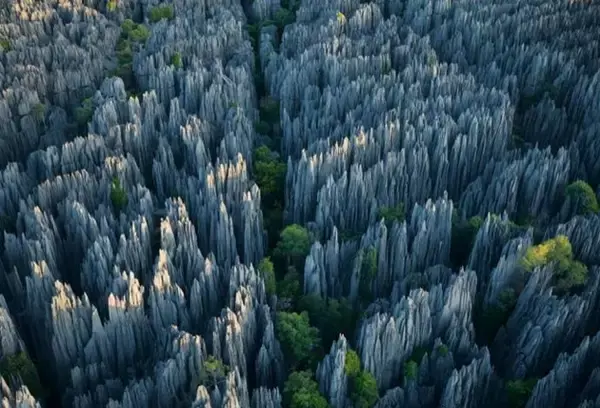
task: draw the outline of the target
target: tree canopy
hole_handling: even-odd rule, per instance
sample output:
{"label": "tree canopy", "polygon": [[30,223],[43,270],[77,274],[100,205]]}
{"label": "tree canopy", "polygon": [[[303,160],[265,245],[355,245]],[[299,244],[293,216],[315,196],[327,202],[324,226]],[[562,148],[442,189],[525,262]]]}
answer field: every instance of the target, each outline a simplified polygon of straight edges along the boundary
{"label": "tree canopy", "polygon": [[296,372],[292,372],[285,384],[283,392],[283,404],[285,407],[296,408],[328,408],[329,406],[326,400],[319,392],[319,388],[310,371],[298,371]]}
{"label": "tree canopy", "polygon": [[297,224],[292,224],[284,228],[280,234],[280,239],[274,251],[274,255],[282,259],[286,260],[287,265],[303,266],[304,260],[310,251],[311,243],[310,235],[307,229]]}
{"label": "tree canopy", "polygon": [[577,180],[566,187],[565,192],[566,196],[572,199],[576,208],[576,214],[582,215],[593,214],[600,212],[600,209],[595,192],[589,184],[582,180]]}
{"label": "tree canopy", "polygon": [[292,367],[297,367],[305,365],[310,362],[313,350],[318,346],[320,341],[318,329],[310,325],[308,314],[305,312],[299,313],[278,312],[276,324],[277,334],[285,354],[290,360]]}
{"label": "tree canopy", "polygon": [[521,264],[526,271],[531,272],[537,267],[542,267],[551,263],[555,265],[554,269],[553,282],[556,294],[562,295],[567,293],[584,285],[587,279],[588,271],[585,265],[573,259],[572,247],[567,237],[563,235],[559,235],[551,239],[529,248],[522,259]]}
{"label": "tree canopy", "polygon": [[268,295],[272,295],[276,293],[276,289],[277,289],[275,273],[274,266],[269,257],[267,257],[262,259],[258,266],[258,270],[264,280],[265,284],[265,288]]}

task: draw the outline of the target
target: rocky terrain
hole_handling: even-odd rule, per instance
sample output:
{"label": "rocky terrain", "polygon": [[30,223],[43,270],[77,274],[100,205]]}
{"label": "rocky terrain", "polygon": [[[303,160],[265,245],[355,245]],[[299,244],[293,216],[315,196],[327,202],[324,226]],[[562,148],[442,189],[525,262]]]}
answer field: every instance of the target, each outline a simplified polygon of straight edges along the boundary
{"label": "rocky terrain", "polygon": [[592,1],[521,0],[193,0],[0,0],[0,403],[1,408],[58,407],[91,408],[405,408],[600,408],[600,76],[600,3]]}

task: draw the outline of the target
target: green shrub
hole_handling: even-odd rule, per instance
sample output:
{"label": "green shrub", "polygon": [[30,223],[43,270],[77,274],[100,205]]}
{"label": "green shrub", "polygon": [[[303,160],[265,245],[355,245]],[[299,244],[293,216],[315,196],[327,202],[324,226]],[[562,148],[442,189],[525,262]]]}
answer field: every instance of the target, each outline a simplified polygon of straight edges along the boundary
{"label": "green shrub", "polygon": [[345,334],[346,338],[351,338],[352,336],[356,319],[355,313],[349,301],[344,298],[338,299],[330,298],[326,300],[315,294],[309,294],[301,297],[298,302],[298,309],[306,311],[309,316],[311,324],[319,329],[324,349],[329,349],[332,342],[336,341],[341,333]]}
{"label": "green shrub", "polygon": [[310,325],[308,314],[305,312],[299,313],[277,312],[276,329],[277,337],[280,341],[284,352],[293,367],[306,366],[314,356],[313,351],[319,345],[320,339],[318,329]]}
{"label": "green shrub", "polygon": [[275,257],[285,262],[286,266],[296,266],[303,271],[304,261],[310,250],[312,244],[310,235],[307,229],[297,224],[291,224],[281,231],[280,235],[280,239],[275,248],[273,254]]}
{"label": "green shrub", "polygon": [[130,33],[129,36],[131,40],[139,43],[144,42],[150,37],[150,31],[146,26],[142,24],[138,24]]}
{"label": "green shrub", "polygon": [[311,371],[300,371],[298,372],[292,372],[285,383],[283,393],[283,406],[293,408],[330,408],[324,397],[320,394],[318,385],[312,377]]}
{"label": "green shrub", "polygon": [[521,380],[507,381],[506,385],[506,389],[509,407],[514,408],[524,408],[527,403],[538,380],[537,378],[529,378],[531,379]]}
{"label": "green shrub", "polygon": [[129,37],[132,31],[136,28],[137,25],[133,20],[129,19],[125,19],[121,25],[122,35],[126,37]]}
{"label": "green shrub", "polygon": [[90,98],[87,98],[82,101],[82,105],[76,108],[74,112],[75,119],[78,125],[82,128],[86,126],[91,120],[93,116],[93,106],[92,102]]}
{"label": "green shrub", "polygon": [[153,24],[163,19],[170,20],[174,19],[174,11],[172,5],[162,5],[160,6],[156,6],[151,9],[149,13],[149,19]]}
{"label": "green shrub", "polygon": [[338,11],[336,14],[337,21],[341,24],[344,24],[346,22],[346,18],[344,14],[343,13]]}
{"label": "green shrub", "polygon": [[216,385],[220,382],[224,380],[228,372],[229,367],[220,360],[211,355],[209,355],[202,365],[199,375],[199,378],[202,384],[206,385],[207,387],[211,387]]}
{"label": "green shrub", "polygon": [[376,381],[373,375],[369,372],[363,370],[350,380],[350,397],[353,402],[354,408],[370,408],[374,407],[379,397],[378,394],[378,390]]}
{"label": "green shrub", "polygon": [[269,257],[265,257],[267,258],[262,259],[258,265],[258,270],[264,280],[265,284],[265,289],[268,295],[272,295],[276,294],[276,279],[275,275],[274,266]]}
{"label": "green shrub", "polygon": [[580,215],[594,214],[600,212],[600,207],[598,203],[596,195],[589,184],[582,180],[578,180],[568,185],[565,191],[566,196],[570,198],[575,204],[577,206],[576,213]]}
{"label": "green shrub", "polygon": [[383,207],[379,209],[378,214],[378,218],[383,218],[386,222],[389,226],[395,221],[402,223],[405,219],[405,212],[404,203],[400,203],[393,207]]}
{"label": "green shrub", "polygon": [[553,284],[555,288],[555,292],[559,295],[565,294],[584,285],[587,279],[588,271],[585,265],[573,259],[572,248],[567,236],[559,235],[556,237],[529,248],[522,259],[521,264],[526,271],[530,272],[537,267],[542,267],[551,263],[555,264],[553,279]]}
{"label": "green shrub", "polygon": [[277,100],[269,96],[268,96],[261,99],[259,106],[259,112],[261,119],[271,124],[279,122],[280,116],[280,106]]}
{"label": "green shrub", "polygon": [[410,360],[404,364],[404,376],[406,380],[412,379],[416,379],[418,372],[418,365],[415,361],[411,360]]}
{"label": "green shrub", "polygon": [[360,299],[366,302],[370,302],[373,296],[372,289],[372,283],[376,276],[377,272],[378,252],[376,248],[371,247],[361,253],[363,253],[359,285],[359,295]]}
{"label": "green shrub", "polygon": [[10,51],[12,49],[11,46],[10,41],[7,39],[2,38],[1,40],[0,38],[0,48],[1,48],[6,52]]}
{"label": "green shrub", "polygon": [[117,8],[118,5],[117,0],[108,0],[107,5],[107,10],[111,12],[114,12]]}
{"label": "green shrub", "polygon": [[177,52],[172,56],[171,61],[171,63],[175,68],[180,69],[184,66],[183,65],[181,54],[178,52]]}
{"label": "green shrub", "polygon": [[42,103],[38,103],[33,106],[31,111],[34,118],[38,121],[42,121],[45,117],[46,110],[46,106]]}
{"label": "green shrub", "polygon": [[128,198],[126,193],[124,189],[121,185],[120,180],[116,177],[112,179],[110,197],[114,207],[117,211],[121,211],[124,207],[125,208],[128,202]]}
{"label": "green shrub", "polygon": [[346,353],[345,358],[345,363],[344,370],[347,376],[352,377],[358,375],[361,369],[360,366],[360,360],[357,354],[354,350],[349,349]]}
{"label": "green shrub", "polygon": [[449,350],[447,346],[443,344],[442,343],[439,347],[438,345],[437,352],[442,356],[447,356],[449,352]]}
{"label": "green shrub", "polygon": [[45,393],[40,381],[36,367],[25,352],[20,352],[5,357],[0,363],[0,375],[8,379],[11,375],[20,377],[33,395],[37,397],[42,397]]}

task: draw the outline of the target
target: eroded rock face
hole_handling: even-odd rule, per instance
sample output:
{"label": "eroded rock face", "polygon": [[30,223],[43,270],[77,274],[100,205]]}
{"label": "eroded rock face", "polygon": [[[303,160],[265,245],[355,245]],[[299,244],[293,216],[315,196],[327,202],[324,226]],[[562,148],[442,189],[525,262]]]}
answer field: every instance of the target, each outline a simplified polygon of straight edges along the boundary
{"label": "eroded rock face", "polygon": [[[406,0],[256,0],[244,5],[238,0],[173,0],[173,18],[151,19],[153,3],[50,0],[41,2],[12,1],[0,10],[0,359],[22,352],[35,358],[43,383],[69,407],[149,407],[280,408],[288,368],[276,331],[277,298],[267,299],[264,278],[255,267],[269,252],[265,227],[271,220],[257,183],[253,149],[268,141],[287,164],[282,218],[308,227],[315,239],[304,263],[301,291],[327,300],[345,298],[364,313],[356,321],[356,334],[338,337],[314,373],[321,392],[333,408],[351,407],[351,384],[343,368],[348,348],[357,349],[363,368],[374,375],[380,394],[377,407],[506,407],[505,381],[540,377],[526,407],[600,407],[599,339],[600,219],[596,214],[577,215],[581,198],[564,197],[565,187],[578,178],[595,187],[600,183],[600,112],[599,5],[545,0],[525,7],[501,0],[483,2]],[[560,234],[569,237],[575,258],[588,265],[588,279],[580,291],[558,298],[552,286],[555,264],[524,273],[519,260],[534,243]],[[0,376],[1,407],[38,407],[44,403],[21,375]],[[507,289],[514,290],[516,300],[485,348],[475,342],[481,310],[501,306]],[[472,237],[456,237],[457,224],[477,215],[484,221]],[[206,380],[205,363],[212,355],[228,366],[218,380]],[[126,18],[147,26],[148,39],[128,40]],[[453,265],[451,250],[458,244],[471,250],[463,265]],[[270,114],[269,135],[258,134]],[[145,36],[142,26],[133,36]]]}

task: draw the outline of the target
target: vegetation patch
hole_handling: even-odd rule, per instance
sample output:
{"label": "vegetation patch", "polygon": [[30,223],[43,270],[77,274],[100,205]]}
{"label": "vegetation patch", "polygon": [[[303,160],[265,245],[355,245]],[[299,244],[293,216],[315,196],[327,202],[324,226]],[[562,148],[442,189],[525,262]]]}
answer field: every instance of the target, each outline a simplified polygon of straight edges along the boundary
{"label": "vegetation patch", "polygon": [[509,407],[514,408],[524,408],[527,403],[538,380],[537,378],[529,378],[531,379],[519,380],[507,381],[506,386],[506,390]]}
{"label": "vegetation patch", "polygon": [[405,219],[405,210],[404,203],[399,203],[398,205],[391,207],[383,207],[379,209],[378,214],[378,219],[383,218],[387,225],[391,225],[395,222],[402,223]]}
{"label": "vegetation patch", "polygon": [[35,366],[29,357],[26,352],[19,352],[14,354],[6,356],[0,363],[0,375],[8,380],[11,376],[20,377],[33,395],[39,398],[43,398],[46,394],[46,390],[42,387],[37,370]]}
{"label": "vegetation patch", "polygon": [[568,185],[565,191],[565,195],[571,199],[576,206],[576,214],[581,215],[595,214],[600,212],[600,209],[595,192],[589,184],[582,180],[578,180]]}
{"label": "vegetation patch", "polygon": [[124,189],[121,185],[120,180],[116,177],[112,179],[110,196],[114,209],[118,212],[122,211],[126,207],[128,202],[128,198],[126,193]]}
{"label": "vegetation patch", "polygon": [[545,266],[549,264],[554,264],[553,284],[556,295],[564,295],[569,293],[582,287],[587,280],[588,272],[587,267],[581,262],[574,260],[572,251],[572,247],[568,239],[565,235],[558,235],[556,237],[529,248],[521,260],[521,265],[525,271],[530,272],[536,268]]}
{"label": "vegetation patch", "polygon": [[150,22],[155,23],[163,19],[168,20],[172,20],[174,17],[174,11],[172,5],[159,5],[161,6],[156,6],[151,9],[150,8],[149,17]]}
{"label": "vegetation patch", "polygon": [[478,216],[471,217],[467,220],[461,220],[455,212],[452,221],[451,248],[450,253],[450,261],[453,266],[457,268],[466,264],[474,244],[476,235],[484,221],[482,217]]}

